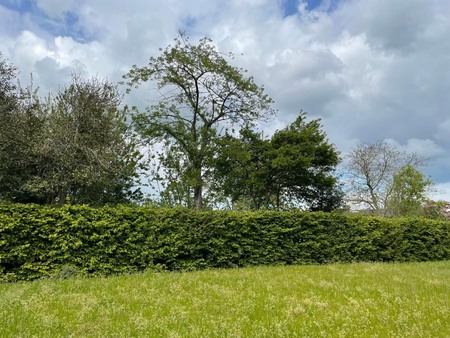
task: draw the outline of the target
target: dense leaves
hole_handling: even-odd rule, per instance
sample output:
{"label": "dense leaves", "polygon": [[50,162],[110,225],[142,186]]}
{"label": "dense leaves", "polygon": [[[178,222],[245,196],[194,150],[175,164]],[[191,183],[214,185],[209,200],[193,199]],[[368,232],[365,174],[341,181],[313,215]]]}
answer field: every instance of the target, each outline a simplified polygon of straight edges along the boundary
{"label": "dense leaves", "polygon": [[126,111],[119,109],[121,96],[116,86],[109,82],[96,79],[86,80],[74,75],[71,85],[61,91],[44,108],[46,112],[46,126],[43,143],[39,150],[41,160],[48,159],[40,165],[41,174],[34,179],[32,183],[37,192],[45,194],[47,203],[56,204],[63,204],[68,199],[75,203],[84,203],[97,204],[125,202],[130,196],[133,178],[137,178],[137,165],[140,155],[134,143],[133,138],[125,122]]}
{"label": "dense leaves", "polygon": [[40,158],[36,151],[39,144],[42,143],[42,132],[44,124],[44,117],[40,109],[40,105],[37,99],[36,93],[30,88],[22,88],[16,83],[17,72],[16,68],[8,64],[6,60],[0,59],[0,199],[12,200],[22,202],[28,202],[33,200],[29,193],[28,184],[30,178],[38,174],[38,166]]}
{"label": "dense leaves", "polygon": [[413,166],[409,164],[400,169],[394,176],[393,181],[392,193],[388,202],[388,208],[391,216],[396,216],[413,217],[425,214],[425,210],[422,210],[428,197],[426,196],[427,190],[432,183],[430,180],[425,178],[423,173]]}
{"label": "dense leaves", "polygon": [[325,133],[321,129],[320,120],[314,120],[307,122],[305,113],[301,113],[295,121],[284,129],[278,131],[269,139],[264,139],[258,134],[247,128],[241,130],[239,139],[229,135],[220,141],[221,149],[216,168],[216,186],[223,191],[225,196],[229,196],[233,204],[246,208],[256,210],[263,208],[272,209],[307,208],[318,211],[330,211],[341,206],[342,200],[342,194],[337,183],[337,179],[333,176],[335,168],[339,161],[338,153],[332,144],[328,143]]}
{"label": "dense leaves", "polygon": [[174,271],[211,268],[225,268],[271,264],[317,264],[337,262],[372,261],[421,261],[450,259],[450,222],[419,219],[391,219],[360,216],[350,216],[336,213],[284,212],[267,211],[253,212],[240,212],[222,211],[200,212],[181,208],[163,209],[123,206],[95,208],[84,206],[66,205],[60,208],[32,205],[7,204],[0,206],[0,281],[28,280],[53,275],[60,270],[65,271],[69,267],[81,273],[99,275],[153,269]]}

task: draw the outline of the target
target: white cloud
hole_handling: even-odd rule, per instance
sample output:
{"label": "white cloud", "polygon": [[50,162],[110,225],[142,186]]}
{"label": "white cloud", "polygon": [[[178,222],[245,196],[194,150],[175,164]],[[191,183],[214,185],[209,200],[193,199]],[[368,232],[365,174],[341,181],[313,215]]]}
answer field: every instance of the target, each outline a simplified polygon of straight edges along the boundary
{"label": "white cloud", "polygon": [[356,35],[364,34],[372,47],[386,52],[403,53],[408,53],[417,50],[422,34],[433,18],[433,15],[429,0],[403,0],[389,1],[367,0],[356,0],[348,3],[339,13],[342,19],[347,21],[348,30]]}
{"label": "white cloud", "polygon": [[47,57],[52,57],[55,53],[48,48],[45,40],[41,38],[32,32],[28,31],[23,31],[17,38],[14,45],[13,49],[13,53],[14,61],[18,63],[22,66],[29,67],[31,68],[36,61],[41,60]]}
{"label": "white cloud", "polygon": [[406,151],[417,154],[426,158],[434,157],[445,154],[445,150],[434,141],[430,139],[418,139],[415,138],[407,140]]}

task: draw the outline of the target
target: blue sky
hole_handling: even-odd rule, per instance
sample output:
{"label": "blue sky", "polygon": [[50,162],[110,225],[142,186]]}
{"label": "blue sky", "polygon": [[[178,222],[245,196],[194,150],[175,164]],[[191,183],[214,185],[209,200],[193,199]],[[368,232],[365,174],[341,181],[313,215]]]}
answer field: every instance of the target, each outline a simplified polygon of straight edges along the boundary
{"label": "blue sky", "polygon": [[[59,16],[55,17],[50,16],[47,12],[40,8],[35,0],[0,0],[0,4],[9,9],[20,14],[29,20],[29,24],[34,24],[44,31],[54,36],[70,36],[79,41],[85,42],[90,41],[94,38],[85,32],[79,24],[78,20],[78,16],[76,12],[68,10],[63,13]],[[23,25],[26,27],[26,23]]]}
{"label": "blue sky", "polygon": [[[298,8],[299,2],[298,0],[283,0],[280,5],[283,7],[284,13],[285,16],[294,15],[298,12]],[[322,2],[321,0],[310,0],[306,2],[307,6],[307,8],[311,10],[316,8],[319,7]]]}
{"label": "blue sky", "polygon": [[[22,82],[26,83],[31,73],[43,92],[55,90],[67,81],[73,71],[89,76],[97,75],[117,81],[133,64],[144,65],[149,57],[172,41],[178,30],[186,29],[194,40],[208,35],[221,51],[236,53],[235,64],[248,70],[275,101],[278,117],[263,127],[267,135],[291,122],[302,108],[313,117],[320,117],[331,142],[335,143],[343,156],[358,142],[388,141],[408,152],[415,152],[430,159],[430,164],[425,170],[437,184],[436,199],[450,199],[450,67],[450,0],[307,0],[132,0],[0,0],[0,52],[21,70]],[[126,98],[145,105],[144,95],[153,95],[148,92]]]}

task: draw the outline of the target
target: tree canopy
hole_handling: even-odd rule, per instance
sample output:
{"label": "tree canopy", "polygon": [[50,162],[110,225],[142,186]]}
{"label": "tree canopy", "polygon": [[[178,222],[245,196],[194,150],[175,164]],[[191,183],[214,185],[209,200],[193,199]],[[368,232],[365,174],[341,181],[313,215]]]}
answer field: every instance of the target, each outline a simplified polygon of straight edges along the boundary
{"label": "tree canopy", "polygon": [[18,84],[17,80],[18,72],[17,68],[7,62],[7,60],[1,59],[0,62],[0,199],[26,202],[31,201],[27,189],[28,180],[32,176],[37,174],[37,166],[40,159],[34,151],[39,142],[43,125],[43,119],[37,98],[34,92],[29,88],[21,88]]}
{"label": "tree canopy", "polygon": [[294,122],[283,129],[278,131],[269,139],[264,139],[258,134],[247,128],[242,130],[238,139],[229,135],[221,142],[222,150],[216,170],[216,181],[219,182],[217,189],[223,191],[225,195],[230,197],[233,203],[247,203],[246,207],[250,209],[284,209],[298,207],[314,210],[330,211],[341,206],[343,196],[333,172],[340,160],[338,152],[333,145],[329,143],[318,119],[307,122],[305,113],[301,113]]}
{"label": "tree canopy", "polygon": [[2,121],[0,121],[4,123],[4,119],[7,115],[7,113],[12,111],[17,103],[18,95],[18,88],[15,82],[17,75],[17,68],[8,62],[8,60],[4,59],[0,51],[0,109]]}
{"label": "tree canopy", "polygon": [[163,177],[162,185],[166,189],[165,193],[198,209],[203,208],[203,196],[214,165],[218,141],[228,129],[234,126],[252,125],[256,121],[270,117],[275,112],[271,107],[272,100],[264,92],[264,88],[256,85],[252,77],[247,77],[244,70],[230,65],[224,55],[216,50],[209,38],[202,38],[197,45],[192,45],[184,34],[180,34],[173,44],[164,49],[158,57],[151,57],[147,66],[141,67],[134,66],[125,77],[130,88],[136,87],[147,81],[155,81],[161,95],[159,103],[148,107],[145,112],[135,112],[133,119],[138,132],[148,144],[154,145],[158,143],[162,150],[155,154],[162,166],[155,177]]}
{"label": "tree canopy", "polygon": [[[313,211],[331,211],[344,206],[344,188],[336,176],[336,168],[341,160],[335,146],[329,142],[319,119],[308,120],[306,113],[301,112],[291,124],[264,138],[257,125],[274,117],[273,101],[245,70],[231,65],[234,55],[220,53],[209,38],[203,38],[193,45],[183,32],[172,43],[160,51],[159,55],[150,57],[147,65],[142,67],[134,65],[124,77],[128,92],[149,83],[156,87],[157,99],[150,97],[155,103],[143,108],[123,106],[118,84],[96,78],[86,79],[73,74],[70,84],[45,98],[40,97],[32,84],[24,89],[17,81],[18,70],[0,55],[0,200],[60,205],[67,202],[96,204],[119,203],[134,200],[140,195],[136,185],[144,165],[141,152],[144,146],[153,165],[148,180],[159,194],[159,203],[167,206],[180,205],[195,209],[229,207],[251,210],[303,208]],[[373,144],[358,144],[347,157],[346,199],[351,203],[380,216],[447,215],[442,203],[427,202],[425,194],[432,182],[418,169],[426,162],[420,156],[403,152],[390,143],[380,141]]]}
{"label": "tree canopy", "polygon": [[392,192],[387,205],[390,216],[417,217],[417,216],[426,215],[423,208],[427,199],[426,193],[428,189],[432,184],[430,180],[425,178],[422,172],[410,164],[408,164],[400,168],[398,172],[394,174],[392,186]]}
{"label": "tree canopy", "polygon": [[33,184],[39,192],[45,194],[48,203],[62,203],[67,198],[79,203],[99,204],[120,202],[126,201],[132,192],[133,180],[138,177],[137,168],[140,155],[134,143],[129,127],[125,122],[126,112],[119,107],[121,100],[121,95],[115,84],[94,78],[86,80],[78,76],[73,76],[71,84],[64,88],[44,105],[46,116],[45,132],[42,147],[39,148],[41,160],[48,159],[40,164],[41,173],[33,179]]}

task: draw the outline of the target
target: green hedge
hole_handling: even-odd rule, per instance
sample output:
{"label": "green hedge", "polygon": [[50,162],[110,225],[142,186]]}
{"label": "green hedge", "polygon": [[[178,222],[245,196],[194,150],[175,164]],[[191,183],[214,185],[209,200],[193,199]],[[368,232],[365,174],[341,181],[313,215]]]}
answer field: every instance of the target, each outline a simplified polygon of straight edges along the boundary
{"label": "green hedge", "polygon": [[96,208],[70,205],[58,208],[29,205],[6,204],[0,206],[0,281],[30,280],[51,275],[70,267],[84,274],[102,275],[146,270],[150,269],[176,271],[210,268],[228,268],[255,265],[288,264],[319,264],[337,262],[378,261],[421,261],[450,259],[450,222],[421,219],[389,219],[329,213],[289,212],[239,212],[223,211],[197,212],[180,208],[168,209],[157,209],[125,206]]}

